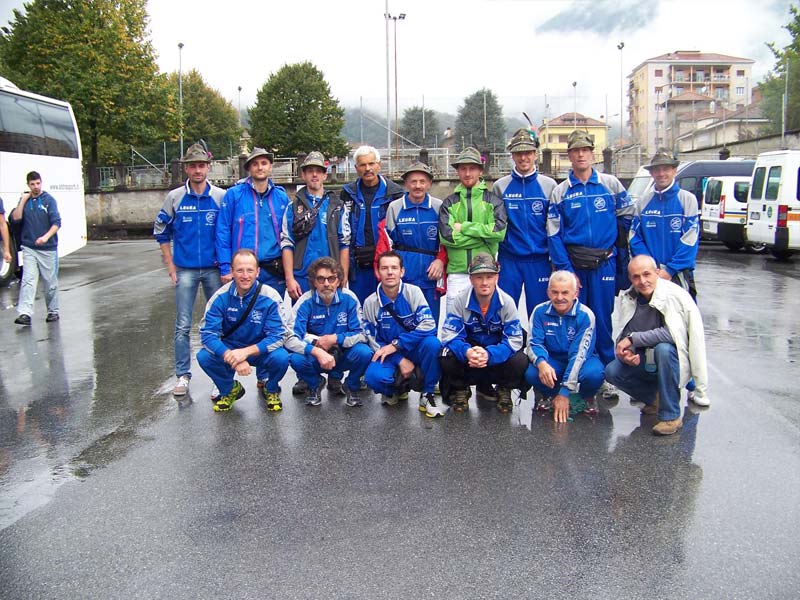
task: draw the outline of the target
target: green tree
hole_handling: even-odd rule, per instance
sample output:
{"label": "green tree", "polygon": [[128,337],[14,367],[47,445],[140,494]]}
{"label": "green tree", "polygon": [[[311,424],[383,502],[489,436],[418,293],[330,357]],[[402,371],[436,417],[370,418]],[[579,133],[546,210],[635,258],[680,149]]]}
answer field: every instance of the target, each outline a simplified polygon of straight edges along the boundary
{"label": "green tree", "polygon": [[456,121],[455,132],[456,139],[459,146],[473,146],[491,150],[496,147],[499,151],[505,147],[505,126],[502,109],[495,94],[490,90],[484,88],[465,98],[464,105],[459,107]]}
{"label": "green tree", "polygon": [[774,69],[766,75],[764,79],[759,85],[763,98],[761,105],[762,114],[770,120],[770,124],[764,128],[764,133],[775,133],[781,131],[783,104],[783,97],[786,90],[786,72],[788,64],[789,82],[786,130],[800,129],[800,10],[795,6],[790,6],[791,21],[783,27],[791,33],[791,42],[782,49],[777,48],[774,43],[767,44],[777,60]]}
{"label": "green tree", "polygon": [[[231,144],[235,153],[238,149],[238,145],[241,129],[236,108],[215,89],[209,86],[197,70],[193,69],[182,75],[183,103],[183,124],[185,147],[200,139],[205,140],[210,151],[217,157],[229,155]],[[169,78],[170,86],[178,90],[178,73],[170,73]]]}
{"label": "green tree", "polygon": [[341,133],[344,123],[344,111],[336,99],[331,96],[329,84],[325,81],[323,73],[310,62],[303,62],[284,66],[271,76],[258,92],[256,103],[250,112],[252,125],[251,132],[254,145],[273,149],[278,155],[291,156],[317,149],[328,156],[345,156],[349,149]]}
{"label": "green tree", "polygon": [[0,62],[11,80],[26,89],[69,101],[72,105],[79,127],[85,155],[94,165],[99,161],[99,145],[121,148],[164,138],[168,132],[177,136],[177,124],[172,93],[165,76],[159,74],[147,29],[146,0],[34,0],[24,5],[25,12],[14,10],[13,19],[0,37]]}
{"label": "green tree", "polygon": [[435,111],[428,109],[424,109],[424,126],[425,134],[423,137],[423,108],[420,106],[414,106],[405,110],[400,126],[400,133],[414,143],[420,146],[433,146],[440,127]]}

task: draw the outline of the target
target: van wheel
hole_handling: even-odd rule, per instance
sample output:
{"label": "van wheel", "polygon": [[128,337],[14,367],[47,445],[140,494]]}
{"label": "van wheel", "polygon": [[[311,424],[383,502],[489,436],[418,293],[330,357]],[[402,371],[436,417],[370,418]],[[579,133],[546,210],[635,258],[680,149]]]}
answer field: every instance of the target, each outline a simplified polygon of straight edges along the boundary
{"label": "van wheel", "polygon": [[737,242],[733,242],[725,241],[727,242],[723,242],[723,243],[728,250],[733,251],[739,251],[744,245],[743,243]]}
{"label": "van wheel", "polygon": [[788,260],[793,254],[793,252],[789,250],[781,250],[773,248],[769,248],[771,253],[777,260],[781,261]]}
{"label": "van wheel", "polygon": [[746,251],[749,253],[761,254],[766,252],[768,248],[767,248],[766,244],[762,243],[746,243]]}

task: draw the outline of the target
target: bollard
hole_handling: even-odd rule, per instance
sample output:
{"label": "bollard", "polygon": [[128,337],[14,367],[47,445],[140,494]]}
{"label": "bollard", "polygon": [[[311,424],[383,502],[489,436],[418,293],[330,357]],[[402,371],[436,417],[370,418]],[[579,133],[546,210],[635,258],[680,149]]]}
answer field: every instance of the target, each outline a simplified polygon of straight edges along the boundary
{"label": "bollard", "polygon": [[549,147],[542,150],[542,167],[541,169],[542,173],[550,175],[552,172],[552,151]]}

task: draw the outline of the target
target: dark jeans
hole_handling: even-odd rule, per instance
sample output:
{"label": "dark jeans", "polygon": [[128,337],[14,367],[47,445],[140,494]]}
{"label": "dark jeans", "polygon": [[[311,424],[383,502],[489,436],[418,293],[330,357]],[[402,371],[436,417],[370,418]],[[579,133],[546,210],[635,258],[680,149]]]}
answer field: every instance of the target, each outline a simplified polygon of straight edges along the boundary
{"label": "dark jeans", "polygon": [[514,389],[527,389],[527,385],[524,380],[524,375],[529,359],[523,350],[519,350],[503,363],[489,366],[479,369],[469,367],[466,362],[462,362],[450,352],[440,358],[440,362],[442,373],[440,385],[443,399],[447,401],[452,390],[465,390],[471,385],[478,385],[481,389],[495,383],[499,388]]}

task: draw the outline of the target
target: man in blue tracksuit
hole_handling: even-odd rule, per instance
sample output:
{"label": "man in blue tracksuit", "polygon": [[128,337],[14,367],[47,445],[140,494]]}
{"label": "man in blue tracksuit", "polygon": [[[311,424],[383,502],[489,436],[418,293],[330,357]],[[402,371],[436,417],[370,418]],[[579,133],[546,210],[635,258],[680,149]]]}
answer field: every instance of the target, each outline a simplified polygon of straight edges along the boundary
{"label": "man in blue tracksuit", "polygon": [[547,218],[549,198],[557,183],[553,179],[537,172],[536,163],[539,140],[533,132],[527,129],[519,129],[506,147],[511,153],[515,166],[511,174],[496,180],[491,192],[501,199],[505,205],[508,220],[505,238],[499,243],[498,258],[501,268],[498,283],[499,287],[511,296],[519,306],[524,282],[526,305],[529,317],[535,307],[547,299],[548,279],[552,271],[549,256],[547,233]]}
{"label": "man in blue tracksuit", "polygon": [[654,187],[636,202],[629,238],[631,255],[650,255],[659,267],[658,276],[680,285],[695,298],[694,272],[700,237],[697,199],[691,192],[681,189],[675,179],[679,162],[668,149],[658,149],[650,164],[645,166],[654,179]]}
{"label": "man in blue tracksuit", "polygon": [[594,143],[588,133],[576,130],[568,137],[568,156],[572,166],[568,178],[557,186],[551,195],[548,216],[548,241],[551,260],[557,270],[565,270],[576,273],[580,286],[580,300],[592,310],[596,318],[596,343],[599,356],[604,365],[615,359],[611,317],[616,291],[617,263],[617,247],[620,229],[624,231],[626,237],[634,207],[625,189],[618,179],[609,174],[599,173],[592,167]]}
{"label": "man in blue tracksuit", "polygon": [[228,189],[221,203],[216,234],[216,249],[222,283],[231,281],[230,265],[232,254],[242,247],[253,250],[259,261],[259,281],[273,287],[283,298],[286,287],[280,243],[281,239],[281,224],[289,199],[284,189],[275,185],[269,177],[272,169],[273,155],[262,148],[254,148],[243,165],[250,175],[246,180]]}
{"label": "man in blue tracksuit", "polygon": [[[404,271],[402,258],[398,252],[390,251],[382,254],[378,259],[378,276],[381,282],[374,293],[368,297],[364,305],[364,317],[368,341],[375,352],[364,376],[368,386],[383,395],[383,404],[395,405],[402,396],[408,397],[407,391],[418,367],[422,374],[423,381],[417,381],[421,392],[419,409],[429,417],[443,416],[444,410],[436,401],[434,391],[440,377],[439,360],[441,345],[436,334],[436,325],[421,289],[415,285],[403,281]],[[402,388],[398,390],[398,383],[405,383]]]}
{"label": "man in blue tracksuit", "polygon": [[536,306],[530,320],[530,333],[528,353],[531,364],[526,368],[525,379],[544,399],[537,409],[546,410],[553,406],[555,422],[567,422],[570,408],[569,396],[578,392],[584,400],[590,413],[596,411],[594,397],[604,380],[604,368],[595,351],[595,320],[593,312],[578,300],[577,282],[573,273],[566,271],[556,271],[550,277],[547,291],[549,300]]}
{"label": "man in blue tracksuit", "polygon": [[385,217],[388,203],[403,196],[403,188],[380,175],[380,155],[377,149],[370,146],[360,146],[354,154],[355,167],[359,177],[356,181],[346,184],[341,191],[341,198],[349,215],[351,241],[348,261],[342,263],[346,282],[362,303],[375,289],[378,283],[374,271],[375,250],[378,237],[378,225]]}
{"label": "man in blue tracksuit", "polygon": [[393,250],[402,258],[404,270],[403,281],[419,287],[424,295],[435,322],[438,324],[440,309],[440,294],[436,291],[444,271],[444,261],[438,257],[440,250],[438,221],[442,200],[432,196],[428,192],[433,181],[433,175],[429,166],[420,162],[411,165],[402,175],[406,191],[402,198],[392,201],[387,209],[385,221],[381,223],[377,246],[376,259],[386,251]]}
{"label": "man in blue tracksuit", "polygon": [[31,171],[25,176],[29,191],[22,194],[18,204],[11,214],[11,222],[21,223],[21,233],[19,242],[22,248],[24,266],[17,309],[18,315],[14,323],[30,327],[39,277],[43,279],[45,300],[47,310],[46,323],[59,321],[58,274],[58,237],[57,232],[61,226],[61,219],[56,200],[48,192],[43,191],[41,175],[35,171]]}
{"label": "man in blue tracksuit", "polygon": [[333,258],[323,256],[309,266],[309,279],[314,289],[303,294],[294,306],[289,325],[289,338],[285,346],[291,353],[290,358],[291,366],[307,386],[306,405],[317,406],[321,403],[320,392],[325,381],[321,376],[322,371],[329,373],[334,369],[338,372],[350,371],[345,381],[346,404],[351,407],[361,406],[362,401],[359,395],[360,381],[372,357],[372,352],[366,342],[360,304],[354,293],[345,288],[339,288],[344,273],[341,267]]}
{"label": "man in blue tracksuit", "polygon": [[160,246],[167,273],[175,287],[176,315],[174,340],[176,385],[173,390],[174,396],[182,396],[187,393],[191,376],[190,332],[192,321],[192,313],[198,289],[201,284],[207,302],[221,285],[214,246],[219,205],[225,193],[222,189],[211,185],[207,179],[210,167],[210,159],[207,151],[202,145],[197,143],[190,146],[182,160],[187,179],[183,186],[168,193],[155,221],[153,234]]}
{"label": "man in blue tracksuit", "polygon": [[443,398],[450,401],[456,413],[468,410],[470,394],[469,385],[477,384],[478,398],[497,402],[498,411],[505,413],[512,411],[511,390],[524,388],[524,373],[529,361],[523,349],[524,334],[514,300],[497,287],[499,265],[489,253],[477,252],[468,266],[470,285],[456,296],[442,328],[442,342],[444,347],[440,361],[442,372],[441,387]]}
{"label": "man in blue tracksuit", "polygon": [[262,388],[260,392],[266,403],[266,409],[279,412],[282,408],[279,385],[288,368],[289,356],[283,346],[287,333],[287,324],[282,299],[271,287],[258,283],[258,264],[254,253],[248,249],[242,249],[233,254],[231,270],[233,281],[222,286],[208,302],[200,331],[203,347],[197,355],[198,363],[214,382],[220,393],[214,405],[215,412],[229,411],[235,401],[245,394],[244,387],[233,377],[250,375],[253,365]]}

